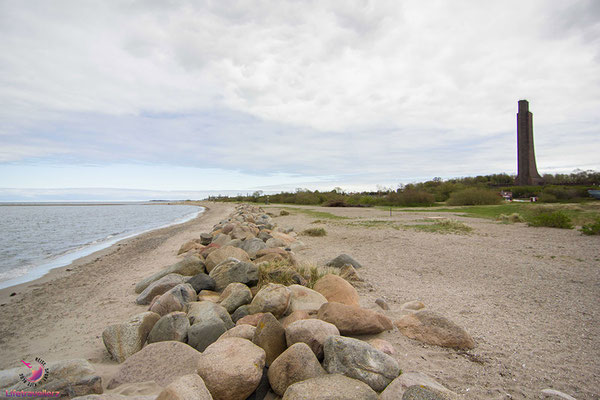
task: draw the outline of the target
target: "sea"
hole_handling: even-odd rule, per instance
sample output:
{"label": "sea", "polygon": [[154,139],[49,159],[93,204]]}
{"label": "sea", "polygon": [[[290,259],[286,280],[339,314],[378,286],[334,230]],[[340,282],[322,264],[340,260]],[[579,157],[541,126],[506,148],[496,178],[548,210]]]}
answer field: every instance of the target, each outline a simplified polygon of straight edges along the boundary
{"label": "sea", "polygon": [[142,203],[110,203],[100,204],[72,203],[0,204],[0,289],[38,279],[52,269],[70,264],[72,261],[108,247],[119,241],[156,229],[185,222],[194,218],[204,211],[203,207],[188,205],[175,205],[158,202],[146,202]]}

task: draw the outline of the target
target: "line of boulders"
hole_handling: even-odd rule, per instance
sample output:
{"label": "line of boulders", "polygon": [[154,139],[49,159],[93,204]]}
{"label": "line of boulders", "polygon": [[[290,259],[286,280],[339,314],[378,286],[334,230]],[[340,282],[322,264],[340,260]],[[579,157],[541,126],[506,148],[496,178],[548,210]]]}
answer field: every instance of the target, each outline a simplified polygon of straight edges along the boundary
{"label": "line of boulders", "polygon": [[[293,250],[305,247],[292,230],[278,228],[270,215],[255,206],[240,205],[231,216],[197,239],[184,244],[179,250],[182,260],[148,277],[136,285],[137,304],[148,306],[148,310],[120,323],[107,326],[102,335],[107,352],[122,365],[108,383],[108,389],[154,380],[163,390],[159,396],[120,397],[116,394],[90,395],[78,399],[127,399],[131,400],[200,399],[360,399],[449,399],[457,396],[424,374],[417,372],[401,372],[392,344],[379,338],[364,341],[351,336],[371,335],[395,329],[409,337],[429,344],[466,349],[473,348],[474,342],[464,330],[442,316],[425,309],[420,301],[404,304],[405,315],[394,323],[382,312],[388,305],[380,300],[381,312],[361,307],[359,295],[355,287],[362,282],[357,271],[362,266],[350,256],[342,254],[327,264],[340,274],[328,274],[320,278],[311,289],[305,286],[307,281],[299,274],[292,285],[269,283],[258,287],[261,266],[265,263],[299,264]],[[102,393],[98,377],[89,391],[79,390],[76,394]]]}

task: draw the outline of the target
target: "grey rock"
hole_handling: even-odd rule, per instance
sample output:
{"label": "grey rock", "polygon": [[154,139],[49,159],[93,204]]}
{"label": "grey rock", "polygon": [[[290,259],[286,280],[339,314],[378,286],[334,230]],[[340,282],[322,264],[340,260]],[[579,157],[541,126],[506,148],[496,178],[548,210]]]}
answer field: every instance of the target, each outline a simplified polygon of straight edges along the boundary
{"label": "grey rock", "polygon": [[219,300],[220,305],[224,307],[230,314],[237,310],[240,306],[245,305],[250,303],[252,299],[252,293],[250,289],[245,285],[241,283],[235,282],[229,284],[222,293]]}
{"label": "grey rock", "polygon": [[198,294],[202,290],[211,290],[211,291],[215,289],[215,280],[208,275],[204,273],[200,273],[192,277],[187,281],[194,289]]}
{"label": "grey rock", "polygon": [[249,262],[240,261],[234,258],[228,258],[216,266],[211,271],[209,275],[215,280],[215,289],[218,291],[222,291],[231,283],[237,282],[252,286],[258,282],[258,268],[253,264]]}
{"label": "grey rock", "polygon": [[152,283],[169,274],[174,273],[186,276],[193,276],[206,270],[205,265],[201,258],[195,255],[191,255],[186,257],[182,260],[162,270],[143,280],[136,285],[135,290],[136,293],[140,293]]}
{"label": "grey rock", "polygon": [[194,302],[188,303],[186,310],[191,325],[195,324],[204,320],[217,318],[222,320],[224,322],[226,329],[230,329],[235,326],[229,314],[225,308],[218,304],[208,301],[202,301],[200,302]]}
{"label": "grey rock", "polygon": [[159,395],[155,400],[213,400],[213,399],[202,378],[196,374],[190,374],[178,378],[167,386]]}
{"label": "grey rock", "polygon": [[211,234],[207,233],[202,233],[200,236],[201,244],[204,245],[209,245],[212,241],[213,238]]}
{"label": "grey rock", "polygon": [[213,318],[204,319],[190,326],[187,333],[188,339],[188,344],[197,350],[202,352],[210,345],[219,339],[220,336],[227,331],[225,324],[221,319],[213,317]]}
{"label": "grey rock", "polygon": [[385,390],[380,395],[379,400],[394,400],[402,398],[402,396],[409,387],[416,385],[427,388],[436,392],[436,393],[445,395],[449,399],[454,399],[458,398],[457,394],[446,388],[437,382],[432,377],[420,372],[410,371],[408,372],[404,372],[387,386]]}
{"label": "grey rock", "polygon": [[390,310],[390,308],[388,304],[385,300],[381,298],[377,298],[375,301],[375,302],[381,309],[386,310]]}
{"label": "grey rock", "polygon": [[251,238],[253,239],[248,239],[242,242],[241,247],[249,256],[251,258],[255,258],[258,251],[263,249],[267,247],[265,243],[262,239],[258,238]]}
{"label": "grey rock", "polygon": [[246,316],[250,315],[249,306],[250,305],[243,305],[239,307],[238,307],[231,316],[232,319],[234,323],[237,323],[237,321]]}
{"label": "grey rock", "polygon": [[265,351],[246,339],[238,338],[228,338],[214,342],[204,351],[198,364],[198,373],[202,378],[215,400],[245,400],[256,390],[263,375],[263,369],[265,365]]}
{"label": "grey rock", "polygon": [[320,377],[308,379],[294,384],[288,387],[282,399],[286,400],[377,400],[377,393],[366,384],[358,380],[354,379],[338,374],[333,374]]}
{"label": "grey rock", "polygon": [[285,330],[286,341],[288,346],[301,342],[307,344],[314,353],[318,360],[322,360],[324,355],[323,346],[327,338],[331,336],[339,336],[340,333],[336,326],[324,321],[316,319],[305,319],[296,321],[290,324]]}
{"label": "grey rock", "polygon": [[283,352],[280,356],[275,359],[268,370],[268,376],[271,387],[276,394],[283,395],[289,386],[300,381],[325,375],[326,373],[310,348],[304,343],[296,343]]}
{"label": "grey rock", "polygon": [[348,264],[355,268],[356,269],[362,268],[362,265],[355,260],[350,256],[346,254],[341,254],[327,263],[326,265],[330,267],[341,268],[345,265]]}
{"label": "grey rock", "polygon": [[265,231],[261,231],[257,237],[259,239],[265,242],[273,237]]}
{"label": "grey rock", "polygon": [[[49,362],[45,365],[45,369],[48,374],[46,380],[42,380],[35,388],[36,391],[60,392],[62,397],[67,396],[71,397],[82,396],[90,394],[99,394],[103,392],[102,385],[102,380],[88,361],[83,359],[73,359],[69,360],[65,360]],[[0,388],[2,395],[13,390],[18,391],[31,391],[32,389],[22,382],[19,376],[28,369],[19,367],[11,369],[0,371]],[[39,367],[40,363],[36,361],[31,361],[32,365]]]}
{"label": "grey rock", "polygon": [[190,326],[189,320],[185,312],[173,312],[161,317],[156,323],[150,332],[147,339],[148,343],[153,343],[163,341],[174,341],[185,342],[187,337],[187,332]]}
{"label": "grey rock", "polygon": [[401,400],[448,400],[447,396],[434,390],[423,386],[417,385],[413,385],[408,388],[404,393]]}
{"label": "grey rock", "polygon": [[105,346],[110,355],[120,363],[130,356],[142,349],[146,341],[148,335],[157,321],[160,319],[159,315],[153,312],[145,312],[135,316],[123,323],[111,325],[104,330],[102,336]]}
{"label": "grey rock", "polygon": [[366,383],[374,390],[378,392],[383,391],[400,373],[400,368],[397,362],[390,356],[376,349],[367,343],[357,339],[339,336],[329,336],[324,343],[324,359],[323,364],[326,370],[330,373],[339,373]]}
{"label": "grey rock", "polygon": [[285,334],[285,330],[277,319],[270,313],[265,313],[260,319],[257,324],[255,332],[252,341],[255,344],[263,348],[266,354],[266,365],[268,368],[271,364],[287,347]]}
{"label": "grey rock", "polygon": [[209,254],[206,259],[206,269],[209,274],[216,266],[229,258],[233,258],[237,260],[242,261],[249,262],[250,259],[247,253],[243,250],[235,247],[226,245],[214,251]]}
{"label": "grey rock", "polygon": [[258,293],[254,297],[249,308],[251,314],[260,313],[272,313],[277,318],[281,318],[287,312],[290,303],[291,293],[289,289],[283,285],[279,284],[270,283],[260,289]]}
{"label": "grey rock", "polygon": [[182,311],[187,303],[196,299],[196,292],[190,284],[184,283],[176,286],[169,290],[158,298],[157,300],[152,302],[150,309],[150,311],[154,312],[162,316],[175,311]]}
{"label": "grey rock", "polygon": [[196,373],[197,366],[202,354],[189,345],[180,342],[172,341],[166,341],[149,344],[140,351],[130,357],[122,364],[112,378],[108,385],[108,389],[112,389],[124,384],[153,381],[162,387],[166,386],[181,376]]}
{"label": "grey rock", "polygon": [[145,289],[142,292],[137,298],[136,301],[137,304],[144,305],[150,304],[151,301],[155,296],[164,294],[166,292],[179,284],[185,283],[186,279],[183,275],[177,274],[169,274],[152,283]]}
{"label": "grey rock", "polygon": [[228,330],[220,336],[218,340],[232,337],[236,337],[246,339],[252,341],[257,327],[247,324],[242,324],[232,328]]}

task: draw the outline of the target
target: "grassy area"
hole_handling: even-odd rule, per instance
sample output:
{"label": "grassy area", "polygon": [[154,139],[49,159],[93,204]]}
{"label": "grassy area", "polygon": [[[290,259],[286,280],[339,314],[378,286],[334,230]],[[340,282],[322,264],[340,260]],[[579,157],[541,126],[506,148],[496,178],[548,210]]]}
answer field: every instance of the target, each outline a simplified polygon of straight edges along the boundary
{"label": "grassy area", "polygon": [[301,213],[314,218],[323,219],[327,219],[338,220],[349,219],[343,216],[338,216],[328,212],[318,211],[311,209],[306,208],[288,207],[278,207],[286,210],[290,212]]}
{"label": "grassy area", "polygon": [[436,221],[430,224],[404,225],[405,228],[415,229],[419,231],[435,233],[446,234],[467,234],[473,231],[473,229],[467,225],[461,222],[453,220],[443,220],[441,221]]}
{"label": "grassy area", "polygon": [[[527,221],[531,221],[541,210],[548,211],[561,211],[569,217],[575,226],[581,226],[592,223],[600,217],[600,202],[596,202],[572,204],[553,204],[517,203],[513,202],[499,205],[475,206],[453,207],[441,207],[433,209],[418,209],[394,208],[393,210],[405,212],[440,212],[451,213],[467,217],[482,218],[496,220],[500,220],[502,214],[507,215],[517,213]],[[383,207],[380,209],[389,210],[389,208]]]}
{"label": "grassy area", "polygon": [[403,229],[412,229],[424,232],[447,234],[466,234],[472,232],[474,229],[461,222],[444,218],[443,220],[420,220],[420,222],[425,222],[425,224],[402,224],[394,221],[384,220],[362,220],[349,222],[349,225],[373,228],[389,228],[398,230]]}

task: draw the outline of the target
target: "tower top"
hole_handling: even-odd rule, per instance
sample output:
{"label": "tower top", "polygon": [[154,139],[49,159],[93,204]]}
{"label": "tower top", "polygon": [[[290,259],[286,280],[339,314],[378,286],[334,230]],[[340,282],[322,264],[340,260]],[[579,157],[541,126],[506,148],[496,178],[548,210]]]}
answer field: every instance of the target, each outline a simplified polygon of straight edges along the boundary
{"label": "tower top", "polygon": [[523,112],[527,113],[529,110],[529,103],[528,101],[523,99],[518,101],[518,111],[519,113]]}

